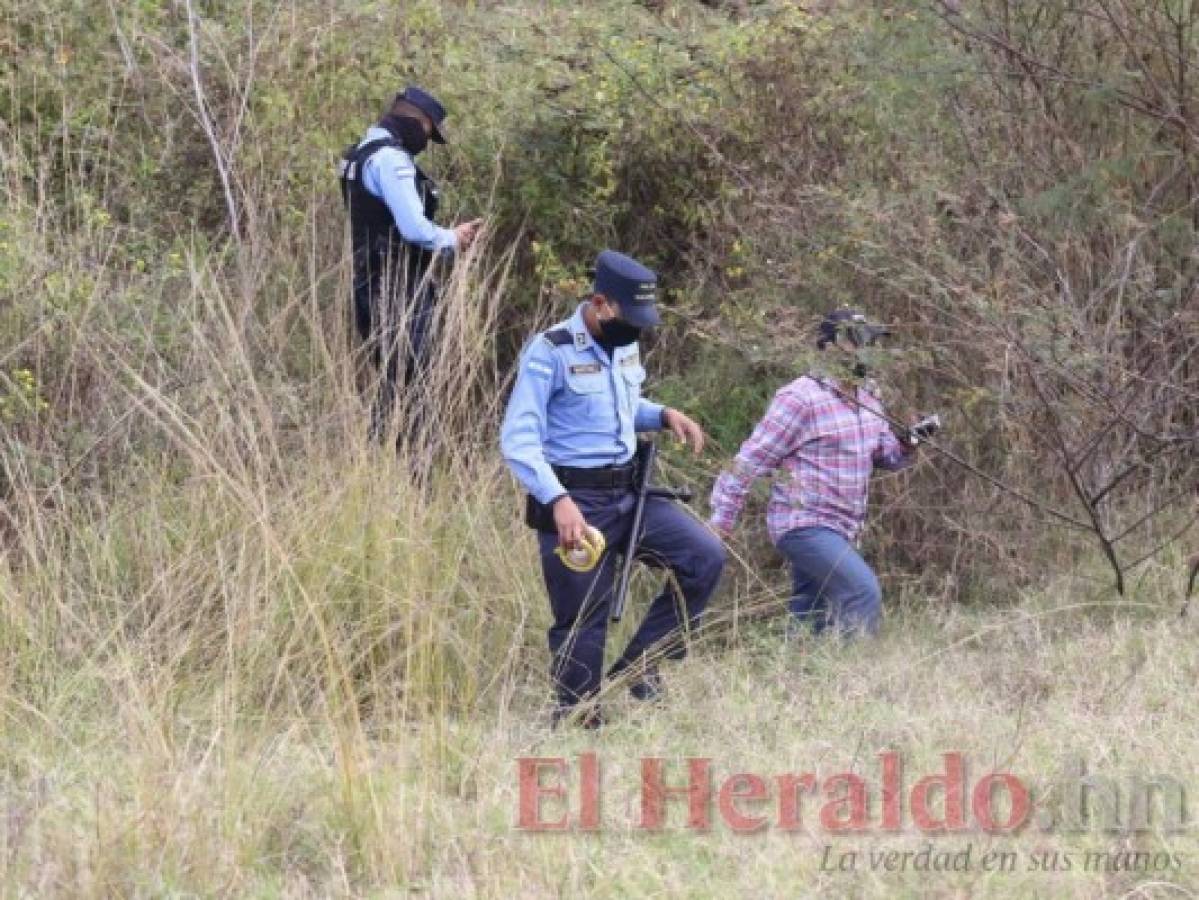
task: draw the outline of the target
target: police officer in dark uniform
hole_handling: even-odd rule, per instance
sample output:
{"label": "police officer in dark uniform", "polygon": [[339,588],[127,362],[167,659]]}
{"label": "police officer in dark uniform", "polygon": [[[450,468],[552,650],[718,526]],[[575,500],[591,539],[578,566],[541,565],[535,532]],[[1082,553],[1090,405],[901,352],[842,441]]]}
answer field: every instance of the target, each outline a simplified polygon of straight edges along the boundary
{"label": "police officer in dark uniform", "polygon": [[368,130],[363,140],[346,151],[340,166],[342,196],[349,212],[353,251],[353,305],[357,332],[368,348],[376,367],[382,368],[382,386],[372,414],[372,435],[381,434],[394,403],[402,355],[406,383],[414,383],[428,354],[427,335],[437,293],[431,266],[435,258],[466,249],[476,236],[482,220],[463,223],[450,230],[435,224],[439,197],[436,185],[414,162],[430,141],[445,144],[441,128],[447,112],[438,100],[420,88],[410,86],[396,96],[383,118]]}
{"label": "police officer in dark uniform", "polygon": [[[537,529],[541,561],[553,615],[548,641],[557,696],[556,721],[600,690],[607,623],[616,567],[613,552],[605,552],[591,571],[573,572],[554,550],[579,547],[589,525],[602,532],[608,548],[622,548],[629,535],[634,507],[636,433],[668,429],[699,453],[704,442],[701,428],[684,414],[642,398],[640,389],[646,376],[637,343],[641,330],[658,324],[655,274],[635,260],[611,250],[598,256],[592,295],[581,303],[571,318],[535,337],[522,354],[518,376],[504,419],[501,442],[504,459],[529,493],[527,519]],[[672,500],[651,497],[646,505],[637,558],[674,574],[608,676],[635,666],[634,696],[647,699],[660,693],[656,657],[680,658],[685,654],[684,631],[698,619],[717,584],[726,556],[716,536]],[[598,711],[588,702],[583,724],[599,725]]]}

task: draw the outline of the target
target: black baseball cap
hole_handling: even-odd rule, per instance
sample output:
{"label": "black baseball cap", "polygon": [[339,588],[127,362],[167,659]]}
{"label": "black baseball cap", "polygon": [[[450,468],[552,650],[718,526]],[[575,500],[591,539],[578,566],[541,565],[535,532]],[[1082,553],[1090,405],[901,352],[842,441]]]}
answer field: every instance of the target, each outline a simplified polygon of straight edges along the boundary
{"label": "black baseball cap", "polygon": [[846,308],[839,308],[826,314],[819,327],[816,345],[818,349],[823,349],[828,345],[836,341],[839,331],[844,330],[855,347],[864,347],[872,344],[879,338],[893,334],[889,328],[869,322],[864,314],[857,310]]}

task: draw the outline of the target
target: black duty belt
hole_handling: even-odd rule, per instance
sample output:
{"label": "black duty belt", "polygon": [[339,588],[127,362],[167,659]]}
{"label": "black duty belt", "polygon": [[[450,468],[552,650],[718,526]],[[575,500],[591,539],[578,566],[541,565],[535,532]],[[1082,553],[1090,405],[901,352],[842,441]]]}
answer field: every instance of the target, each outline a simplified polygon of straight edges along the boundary
{"label": "black duty belt", "polygon": [[625,465],[596,468],[583,468],[560,466],[551,467],[565,489],[623,489],[632,488],[635,483],[635,466],[630,463]]}

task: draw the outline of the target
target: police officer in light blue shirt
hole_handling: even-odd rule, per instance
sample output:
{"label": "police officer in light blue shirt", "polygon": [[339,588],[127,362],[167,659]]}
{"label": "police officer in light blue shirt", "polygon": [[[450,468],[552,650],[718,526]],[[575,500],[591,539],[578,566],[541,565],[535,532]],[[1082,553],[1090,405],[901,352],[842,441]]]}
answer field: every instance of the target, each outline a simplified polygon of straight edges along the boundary
{"label": "police officer in light blue shirt", "polygon": [[425,90],[411,86],[395,96],[385,115],[343,157],[340,168],[342,195],[349,212],[353,250],[353,297],[356,328],[377,366],[383,369],[382,389],[374,410],[373,431],[379,431],[392,406],[402,362],[407,383],[417,378],[427,354],[426,338],[437,295],[431,269],[435,258],[466,249],[476,237],[482,220],[463,223],[450,230],[435,223],[439,199],[437,187],[415,161],[431,142],[445,144],[442,126],[447,112],[440,102]]}
{"label": "police officer in light blue shirt", "polygon": [[[642,329],[659,325],[655,273],[627,256],[606,249],[597,259],[593,291],[569,319],[535,337],[521,356],[519,371],[503,424],[501,442],[504,458],[529,494],[526,519],[537,530],[542,567],[554,619],[548,637],[557,698],[556,721],[584,702],[583,725],[597,725],[600,717],[592,699],[601,686],[608,611],[617,569],[611,549],[626,545],[634,507],[636,433],[668,429],[699,454],[703,445],[703,430],[686,415],[640,396],[646,375],[637,341]],[[644,621],[609,673],[609,677],[634,667],[633,695],[647,700],[660,694],[656,657],[680,658],[684,653],[683,632],[701,614],[720,577],[725,558],[722,542],[673,500],[651,497],[646,505],[637,558],[655,567],[669,569],[675,577],[652,603]],[[575,572],[565,565],[554,549],[578,547],[588,524],[603,532],[608,549],[591,572]]]}

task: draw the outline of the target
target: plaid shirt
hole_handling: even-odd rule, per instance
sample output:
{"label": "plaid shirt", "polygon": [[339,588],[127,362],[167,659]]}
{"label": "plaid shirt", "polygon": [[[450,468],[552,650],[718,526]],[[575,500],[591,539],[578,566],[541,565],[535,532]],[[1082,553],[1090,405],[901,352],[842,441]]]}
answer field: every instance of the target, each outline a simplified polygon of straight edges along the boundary
{"label": "plaid shirt", "polygon": [[816,375],[802,376],[779,390],[750,438],[743,443],[732,466],[718,478],[711,495],[712,525],[723,531],[731,530],[743,507],[746,495],[754,479],[782,469],[785,476],[774,481],[767,509],[767,527],[774,543],[792,529],[814,526],[831,527],[853,542],[860,532],[866,514],[869,479],[874,466],[896,471],[912,463],[881,414],[881,404],[865,386],[858,387],[856,404],[846,398],[835,381]]}

